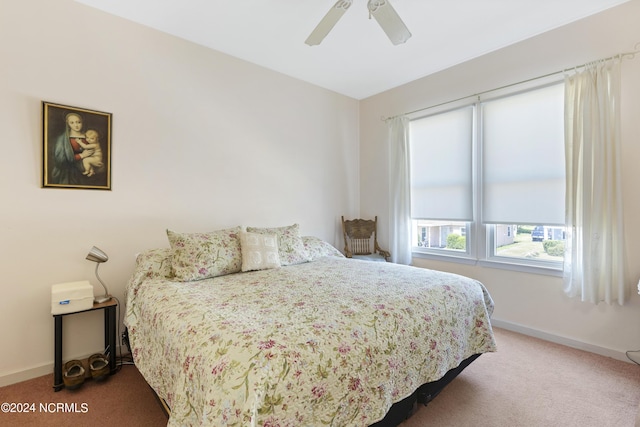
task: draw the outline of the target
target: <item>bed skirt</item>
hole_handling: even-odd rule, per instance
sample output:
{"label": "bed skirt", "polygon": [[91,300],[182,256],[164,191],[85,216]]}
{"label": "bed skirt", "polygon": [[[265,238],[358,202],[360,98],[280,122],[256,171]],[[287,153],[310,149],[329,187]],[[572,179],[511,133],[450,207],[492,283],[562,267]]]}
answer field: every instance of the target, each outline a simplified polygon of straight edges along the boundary
{"label": "bed skirt", "polygon": [[471,363],[481,355],[475,354],[461,362],[459,366],[448,371],[441,379],[428,383],[424,384],[410,396],[394,404],[390,409],[384,419],[370,426],[371,427],[395,427],[410,417],[417,409],[419,404],[426,405],[430,402],[458,375]]}

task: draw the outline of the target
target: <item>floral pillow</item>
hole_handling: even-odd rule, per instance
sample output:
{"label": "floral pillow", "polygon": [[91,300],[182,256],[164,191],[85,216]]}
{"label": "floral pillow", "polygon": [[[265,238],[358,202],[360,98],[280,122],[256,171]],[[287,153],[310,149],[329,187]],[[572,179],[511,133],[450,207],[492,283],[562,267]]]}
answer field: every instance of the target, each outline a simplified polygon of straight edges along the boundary
{"label": "floral pillow", "polygon": [[242,257],[239,237],[240,227],[201,233],[178,233],[167,229],[167,234],[172,251],[172,272],[176,280],[185,281],[199,280],[234,273],[241,271]]}
{"label": "floral pillow", "polygon": [[278,249],[277,238],[277,234],[263,234],[246,232],[242,231],[240,235],[242,258],[242,272],[278,268],[281,266]]}
{"label": "floral pillow", "polygon": [[299,224],[294,225],[274,228],[265,228],[247,227],[246,231],[249,232],[263,234],[276,234],[278,238],[278,249],[281,265],[284,266],[298,264],[310,261],[311,259],[305,248],[299,232]]}
{"label": "floral pillow", "polygon": [[322,257],[329,256],[340,257],[344,258],[344,255],[337,249],[333,246],[327,242],[317,237],[311,236],[302,236],[302,239],[304,246],[312,261]]}
{"label": "floral pillow", "polygon": [[172,277],[171,264],[171,250],[167,248],[159,248],[146,250],[136,255],[136,276],[131,280],[141,280],[143,277],[148,279],[159,278],[163,279]]}

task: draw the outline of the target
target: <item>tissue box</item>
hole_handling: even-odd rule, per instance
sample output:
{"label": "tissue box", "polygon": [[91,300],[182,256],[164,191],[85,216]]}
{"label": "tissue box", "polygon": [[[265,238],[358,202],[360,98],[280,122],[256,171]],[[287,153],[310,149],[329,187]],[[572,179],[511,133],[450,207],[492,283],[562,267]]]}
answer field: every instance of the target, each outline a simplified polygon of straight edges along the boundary
{"label": "tissue box", "polygon": [[69,313],[81,311],[89,309],[93,307],[93,302],[94,298],[92,285],[87,281],[72,282],[52,285],[51,290],[51,310],[53,315]]}

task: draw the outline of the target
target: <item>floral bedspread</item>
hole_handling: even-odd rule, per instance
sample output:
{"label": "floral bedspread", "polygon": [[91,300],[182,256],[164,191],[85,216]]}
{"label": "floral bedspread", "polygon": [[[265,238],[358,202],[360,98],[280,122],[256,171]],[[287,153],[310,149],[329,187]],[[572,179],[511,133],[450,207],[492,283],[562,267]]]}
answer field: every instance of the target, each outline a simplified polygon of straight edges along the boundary
{"label": "floral bedspread", "polygon": [[438,379],[472,354],[496,351],[490,322],[494,302],[480,282],[457,275],[388,263],[375,263],[327,256],[307,263],[268,270],[234,274],[193,282],[177,282],[167,278],[170,255],[167,250],[151,250],[138,256],[137,266],[128,286],[126,319],[135,363],[149,384],[172,408],[168,426],[368,426],[382,419],[392,404],[408,396],[422,384]]}

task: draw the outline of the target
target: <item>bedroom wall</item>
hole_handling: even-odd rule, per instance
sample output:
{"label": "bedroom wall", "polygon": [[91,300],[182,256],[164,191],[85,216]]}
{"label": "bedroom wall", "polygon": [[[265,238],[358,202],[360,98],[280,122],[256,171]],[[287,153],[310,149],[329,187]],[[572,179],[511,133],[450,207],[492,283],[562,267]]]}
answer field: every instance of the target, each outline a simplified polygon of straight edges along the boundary
{"label": "bedroom wall", "polygon": [[[125,287],[134,265],[135,254],[147,248],[168,247],[165,230],[204,231],[237,225],[278,226],[299,223],[303,234],[315,235],[336,244],[340,215],[357,215],[359,206],[358,105],[357,101],[110,15],[69,0],[0,0],[0,123],[3,153],[0,157],[0,266],[0,320],[3,351],[0,357],[0,385],[53,372],[53,319],[50,313],[50,285],[69,281],[91,280],[97,295],[102,291],[94,275],[95,264],[84,259],[93,244],[107,252],[110,261],[100,266],[100,275],[123,304]],[[112,191],[41,188],[42,100],[112,113]],[[65,317],[64,360],[101,351],[102,318],[96,312]]]}
{"label": "bedroom wall", "polygon": [[[620,6],[455,66],[436,74],[361,101],[360,120],[361,144],[361,215],[379,215],[383,227],[380,231],[381,240],[388,241],[388,199],[382,189],[388,188],[386,126],[380,118],[397,115],[576,66],[594,60],[633,50],[640,41],[640,27],[637,20],[640,15],[640,1],[633,0]],[[496,303],[494,318],[499,325],[625,360],[624,351],[640,348],[640,299],[636,287],[640,274],[640,203],[637,186],[640,181],[640,145],[638,141],[640,130],[640,54],[635,59],[623,61],[622,137],[623,141],[622,164],[628,279],[632,294],[629,303],[623,306],[600,304],[596,306],[563,296],[561,278],[445,262],[438,262],[414,258],[414,265],[459,273],[479,279],[488,287]]]}

